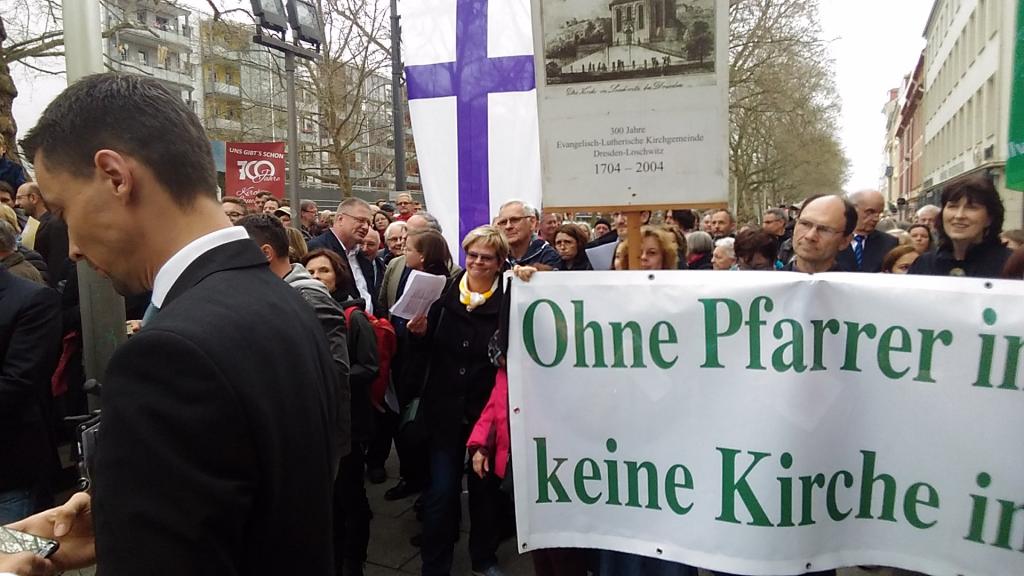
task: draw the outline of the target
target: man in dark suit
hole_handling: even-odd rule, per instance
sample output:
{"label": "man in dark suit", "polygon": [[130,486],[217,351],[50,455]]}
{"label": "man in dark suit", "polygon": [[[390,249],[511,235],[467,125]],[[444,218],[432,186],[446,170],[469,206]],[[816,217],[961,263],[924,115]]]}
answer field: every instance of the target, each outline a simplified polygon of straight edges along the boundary
{"label": "man in dark suit", "polygon": [[0,525],[19,520],[52,505],[52,482],[58,465],[56,447],[50,431],[50,380],[60,351],[61,339],[60,307],[57,293],[48,287],[16,276],[0,264],[0,398],[0,462],[4,472],[0,476]]}
{"label": "man in dark suit", "polygon": [[838,255],[837,261],[843,269],[855,272],[880,272],[883,261],[888,252],[898,245],[898,239],[888,234],[875,229],[884,211],[885,201],[880,192],[873,190],[864,190],[849,194],[847,198],[856,208],[858,215],[858,221],[851,244]]}
{"label": "man in dark suit", "polygon": [[72,265],[68,257],[69,243],[68,232],[66,224],[58,218],[54,218],[47,205],[37,183],[29,182],[22,185],[17,191],[16,201],[18,205],[27,215],[36,219],[40,222],[35,235],[34,250],[38,252],[46,262],[48,270],[48,277],[51,287],[58,288],[61,281],[66,280]]}
{"label": "man in dark suit", "polygon": [[374,286],[379,286],[373,264],[362,251],[362,243],[372,225],[370,204],[361,199],[352,197],[345,200],[339,204],[334,224],[320,235],[309,241],[308,248],[312,250],[321,248],[334,251],[347,261],[354,278],[359,293],[351,296],[365,299],[366,304],[366,312],[373,315],[380,306]]}
{"label": "man in dark suit", "polygon": [[263,255],[240,227],[232,227],[216,199],[216,175],[208,141],[196,115],[173,93],[151,78],[101,73],[78,80],[52,102],[23,143],[51,210],[68,223],[72,258],[85,261],[111,279],[121,294],[153,291],[142,329],[114,353],[103,380],[102,420],[95,464],[93,499],[79,495],[53,513],[36,515],[20,527],[42,536],[57,536],[61,547],[54,560],[58,568],[78,567],[91,561],[89,530],[95,529],[95,559],[105,574],[332,574],[331,494],[337,459],[334,440],[337,376],[323,331],[303,297],[272,274]]}

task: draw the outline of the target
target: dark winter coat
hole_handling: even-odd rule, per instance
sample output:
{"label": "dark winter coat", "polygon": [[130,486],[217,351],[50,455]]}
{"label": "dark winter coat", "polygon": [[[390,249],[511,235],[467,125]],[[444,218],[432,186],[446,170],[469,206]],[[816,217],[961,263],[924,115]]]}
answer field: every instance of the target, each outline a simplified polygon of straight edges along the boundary
{"label": "dark winter coat", "polygon": [[461,275],[432,307],[428,317],[428,332],[423,338],[430,352],[430,363],[422,400],[427,426],[440,442],[461,443],[463,429],[475,423],[487,402],[495,382],[496,369],[489,359],[488,346],[497,329],[504,296],[504,289],[502,281],[485,304],[469,312],[460,301],[459,283]]}
{"label": "dark winter coat", "polygon": [[350,299],[336,293],[335,298],[340,299],[339,304],[345,310],[351,307],[358,308],[349,314],[348,341],[350,368],[352,437],[354,442],[367,442],[372,434],[372,407],[370,399],[370,390],[379,373],[379,363],[376,334],[365,313],[365,302],[362,298]]}
{"label": "dark winter coat", "polygon": [[956,260],[951,248],[941,247],[936,251],[923,254],[912,264],[908,272],[910,274],[949,276],[962,276],[984,278],[1001,278],[1003,269],[1012,252],[996,240],[972,246],[967,252],[966,257],[963,261]]}

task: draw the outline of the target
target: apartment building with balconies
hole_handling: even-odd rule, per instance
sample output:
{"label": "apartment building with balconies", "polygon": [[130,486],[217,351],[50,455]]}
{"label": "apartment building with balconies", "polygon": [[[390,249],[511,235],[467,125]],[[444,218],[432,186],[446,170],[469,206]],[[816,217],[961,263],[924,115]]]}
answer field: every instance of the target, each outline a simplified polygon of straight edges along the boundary
{"label": "apartment building with balconies", "polygon": [[944,187],[967,175],[983,172],[991,176],[1002,195],[1007,212],[1005,228],[1019,228],[1024,223],[1023,194],[1005,189],[1005,164],[1008,154],[1008,126],[1016,28],[1017,0],[935,0],[924,33],[927,43],[924,55],[924,93],[921,104],[924,143],[922,192],[917,204],[936,203]]}
{"label": "apartment building with balconies", "polygon": [[192,12],[168,2],[156,0],[111,0],[103,3],[103,26],[107,34],[104,44],[104,59],[107,66],[116,71],[153,77],[178,94],[198,112],[198,105],[195,98],[198,85],[196,75],[197,64],[196,41],[194,30],[194,18]]}
{"label": "apartment building with balconies", "polygon": [[[211,139],[227,141],[288,141],[288,113],[283,56],[253,42],[253,29],[251,25],[203,16],[199,23],[199,49],[201,65],[202,103],[200,114]],[[328,163],[324,139],[315,120],[319,114],[318,101],[309,82],[299,77],[296,89],[296,106],[298,114],[300,179],[306,186],[320,186]]]}

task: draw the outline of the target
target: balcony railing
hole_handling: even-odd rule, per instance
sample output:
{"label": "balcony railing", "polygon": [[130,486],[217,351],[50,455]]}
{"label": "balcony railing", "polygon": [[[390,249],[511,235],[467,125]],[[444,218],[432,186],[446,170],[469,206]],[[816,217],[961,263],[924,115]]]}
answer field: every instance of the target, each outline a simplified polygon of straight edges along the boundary
{"label": "balcony railing", "polygon": [[240,87],[235,85],[222,82],[214,81],[206,83],[206,92],[208,93],[230,96],[236,98],[240,98]]}
{"label": "balcony railing", "polygon": [[226,118],[212,118],[207,120],[207,127],[210,129],[214,129],[232,131],[241,131],[241,125],[240,121]]}
{"label": "balcony railing", "polygon": [[150,46],[155,46],[161,44],[174,45],[182,52],[187,52],[191,51],[191,35],[184,34],[178,29],[170,28],[164,29],[154,26],[149,26],[144,28],[140,24],[138,28],[125,28],[120,31],[120,35],[129,36],[134,40]]}

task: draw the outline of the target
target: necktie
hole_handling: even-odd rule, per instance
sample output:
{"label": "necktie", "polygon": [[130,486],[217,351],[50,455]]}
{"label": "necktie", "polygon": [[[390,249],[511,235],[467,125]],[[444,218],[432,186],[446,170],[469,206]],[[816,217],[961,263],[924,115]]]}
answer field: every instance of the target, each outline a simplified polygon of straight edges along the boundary
{"label": "necktie", "polygon": [[151,319],[161,310],[157,307],[154,304],[150,303],[145,312],[143,317],[141,321],[142,327],[146,326]]}
{"label": "necktie", "polygon": [[853,249],[857,267],[858,270],[862,269],[863,260],[864,244],[865,236],[861,235],[855,235],[854,240],[854,245]]}

